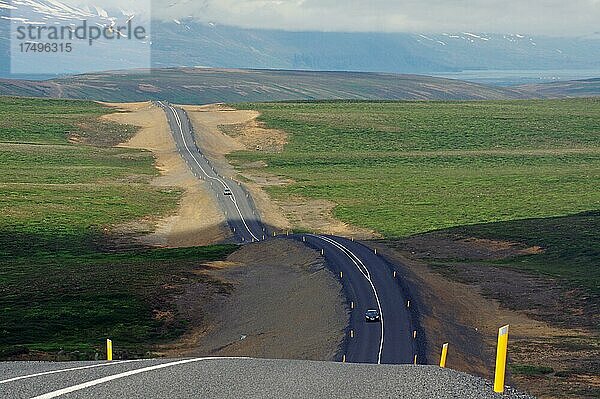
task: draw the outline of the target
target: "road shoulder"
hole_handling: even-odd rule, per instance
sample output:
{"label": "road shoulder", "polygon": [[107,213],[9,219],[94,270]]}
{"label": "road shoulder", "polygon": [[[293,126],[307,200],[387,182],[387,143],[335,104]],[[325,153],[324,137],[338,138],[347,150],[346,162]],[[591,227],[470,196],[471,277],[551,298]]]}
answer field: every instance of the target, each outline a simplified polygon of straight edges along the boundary
{"label": "road shoulder", "polygon": [[333,360],[344,340],[344,331],[348,323],[348,315],[341,286],[324,264],[319,254],[300,243],[286,239],[276,239],[245,246],[230,256],[226,261],[208,264],[210,277],[224,281],[221,290],[207,291],[207,287],[199,285],[190,287],[178,300],[178,305],[182,311],[187,312],[193,326],[192,331],[174,345],[167,345],[162,349],[165,356],[243,356],[311,360]]}

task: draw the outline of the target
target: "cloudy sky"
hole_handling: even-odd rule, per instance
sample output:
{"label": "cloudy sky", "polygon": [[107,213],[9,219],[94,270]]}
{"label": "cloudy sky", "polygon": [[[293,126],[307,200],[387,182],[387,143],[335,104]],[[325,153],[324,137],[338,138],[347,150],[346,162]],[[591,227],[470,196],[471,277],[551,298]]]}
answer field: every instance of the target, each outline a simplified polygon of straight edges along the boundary
{"label": "cloudy sky", "polygon": [[[191,17],[201,21],[252,28],[270,28],[292,30],[397,32],[459,32],[464,31],[561,35],[574,35],[589,34],[600,31],[600,0],[165,0],[153,0],[153,14],[155,18],[169,19]],[[108,5],[112,3],[121,5],[135,3],[136,0],[65,0],[66,2]],[[140,5],[149,0],[137,0]]]}

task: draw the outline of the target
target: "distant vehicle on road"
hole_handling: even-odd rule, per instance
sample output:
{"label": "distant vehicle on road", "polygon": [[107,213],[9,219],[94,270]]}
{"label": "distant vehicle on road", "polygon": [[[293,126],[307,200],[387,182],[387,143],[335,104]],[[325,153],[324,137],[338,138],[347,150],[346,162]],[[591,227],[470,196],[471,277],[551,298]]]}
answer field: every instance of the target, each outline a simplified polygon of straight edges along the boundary
{"label": "distant vehicle on road", "polygon": [[224,193],[225,196],[231,196],[233,195],[230,189],[229,188],[225,188],[223,193]]}
{"label": "distant vehicle on road", "polygon": [[367,322],[376,322],[380,321],[380,315],[378,310],[372,309],[370,309],[366,311],[365,316]]}

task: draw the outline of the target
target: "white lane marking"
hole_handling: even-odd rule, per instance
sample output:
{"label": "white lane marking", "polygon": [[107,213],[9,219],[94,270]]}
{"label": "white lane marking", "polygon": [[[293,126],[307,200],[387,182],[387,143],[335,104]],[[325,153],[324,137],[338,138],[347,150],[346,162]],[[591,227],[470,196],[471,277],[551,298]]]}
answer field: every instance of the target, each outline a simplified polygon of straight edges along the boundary
{"label": "white lane marking", "polygon": [[[180,130],[182,140],[186,149],[203,173],[205,175],[210,179],[215,180],[221,183],[225,189],[230,189],[226,183],[218,177],[214,177],[209,175],[198,161],[195,155],[189,148],[185,139],[181,121],[177,112],[176,109],[169,104],[168,107],[171,111],[175,117],[176,122]],[[231,199],[237,210],[239,215],[246,229],[249,233],[256,241],[260,241],[258,237],[253,234],[246,221],[241,211],[235,198],[235,196],[232,191]],[[159,101],[158,104],[167,108],[166,106]],[[201,155],[205,158],[203,154]]]}
{"label": "white lane marking", "polygon": [[[377,363],[380,364],[382,355],[384,340],[384,317],[381,306],[380,300],[376,289],[372,281],[370,273],[368,269],[364,264],[359,257],[346,247],[342,244],[333,239],[324,236],[314,235],[309,235],[330,243],[335,246],[348,256],[352,261],[361,273],[367,280],[371,286],[375,297],[380,315],[381,332],[381,336],[378,354],[378,359]],[[362,266],[363,270],[360,266]]]}
{"label": "white lane marking", "polygon": [[166,363],[125,372],[101,378],[76,385],[51,392],[31,398],[32,399],[51,399],[70,393],[81,390],[112,381],[132,376],[138,374],[170,367],[196,362],[211,360],[236,359],[247,359],[240,357],[214,357],[212,358],[199,358],[187,359],[179,361]]}
{"label": "white lane marking", "polygon": [[118,361],[110,362],[99,364],[63,369],[54,370],[16,377],[0,381],[0,384],[4,384],[7,383],[36,377],[41,376],[54,374],[73,371],[83,370],[88,369],[122,364],[127,363],[145,361],[143,360],[127,360],[125,361]]}

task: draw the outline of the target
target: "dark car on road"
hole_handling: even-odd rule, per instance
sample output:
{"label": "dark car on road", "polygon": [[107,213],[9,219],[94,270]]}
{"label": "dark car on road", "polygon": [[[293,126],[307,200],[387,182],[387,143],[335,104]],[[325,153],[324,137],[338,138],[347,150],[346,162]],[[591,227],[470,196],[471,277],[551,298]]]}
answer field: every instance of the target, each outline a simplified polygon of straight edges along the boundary
{"label": "dark car on road", "polygon": [[367,322],[376,322],[380,321],[380,315],[378,310],[372,309],[370,309],[366,311],[365,316]]}

